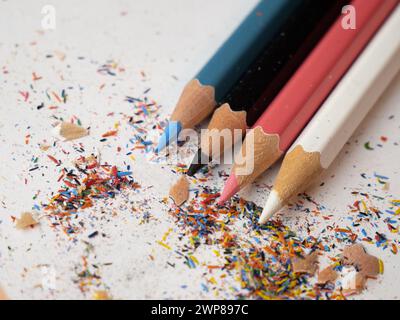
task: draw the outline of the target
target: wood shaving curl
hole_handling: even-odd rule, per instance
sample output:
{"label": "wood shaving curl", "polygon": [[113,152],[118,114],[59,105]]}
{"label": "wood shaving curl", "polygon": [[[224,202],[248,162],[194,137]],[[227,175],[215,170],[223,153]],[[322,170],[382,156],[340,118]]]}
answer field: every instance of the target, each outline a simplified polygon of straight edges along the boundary
{"label": "wood shaving curl", "polygon": [[185,176],[182,176],[171,188],[169,194],[172,199],[177,206],[180,206],[188,200],[189,196],[189,182]]}
{"label": "wood shaving curl", "polygon": [[39,223],[37,220],[35,220],[31,212],[25,212],[21,214],[20,218],[16,220],[16,228],[22,230],[22,229],[26,229],[30,227],[33,227]]}
{"label": "wood shaving curl", "polygon": [[338,276],[338,273],[335,271],[333,266],[329,266],[318,273],[318,279],[317,283],[320,285],[324,285],[328,283],[333,283],[337,280]]}
{"label": "wood shaving curl", "polygon": [[306,274],[310,275],[314,275],[317,270],[318,266],[318,252],[314,251],[316,252],[311,253],[311,254],[304,257],[297,257],[293,259],[292,263],[293,271],[296,273]]}
{"label": "wood shaving curl", "polygon": [[88,130],[78,125],[71,123],[66,122],[62,122],[57,128],[59,131],[59,135],[63,137],[65,140],[63,141],[70,141],[74,140],[79,139],[88,135],[89,134]]}

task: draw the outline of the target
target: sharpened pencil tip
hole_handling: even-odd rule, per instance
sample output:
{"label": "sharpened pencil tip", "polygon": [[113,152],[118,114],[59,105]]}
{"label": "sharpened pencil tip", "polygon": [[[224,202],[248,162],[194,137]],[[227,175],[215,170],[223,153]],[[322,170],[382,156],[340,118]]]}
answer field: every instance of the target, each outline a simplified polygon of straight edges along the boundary
{"label": "sharpened pencil tip", "polygon": [[167,126],[159,141],[158,145],[155,150],[155,153],[159,153],[171,143],[177,140],[180,132],[182,131],[182,126],[180,122],[172,121],[170,121]]}
{"label": "sharpened pencil tip", "polygon": [[272,190],[272,191],[269,196],[265,206],[259,220],[259,224],[263,225],[264,224],[268,222],[273,216],[276,213],[283,207],[283,203],[278,194],[275,190]]}
{"label": "sharpened pencil tip", "polygon": [[231,174],[226,183],[223,191],[218,201],[218,205],[224,205],[225,201],[226,202],[239,191],[239,185],[235,174]]}
{"label": "sharpened pencil tip", "polygon": [[192,177],[197,173],[203,168],[207,165],[203,164],[194,164],[192,163],[189,168],[187,172],[187,175],[191,177]]}
{"label": "sharpened pencil tip", "polygon": [[196,173],[206,166],[211,162],[211,159],[200,150],[202,149],[199,149],[194,158],[187,172],[187,175],[191,177],[195,175]]}

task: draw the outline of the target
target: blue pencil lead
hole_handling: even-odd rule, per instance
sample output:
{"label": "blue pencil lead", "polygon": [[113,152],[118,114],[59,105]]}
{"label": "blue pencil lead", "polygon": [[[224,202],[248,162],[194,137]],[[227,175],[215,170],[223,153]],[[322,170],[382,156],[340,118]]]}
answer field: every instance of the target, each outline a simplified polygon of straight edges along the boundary
{"label": "blue pencil lead", "polygon": [[168,146],[171,142],[176,141],[177,141],[179,134],[182,130],[182,126],[180,122],[170,121],[167,126],[164,132],[159,141],[158,145],[155,150],[156,153],[158,153]]}

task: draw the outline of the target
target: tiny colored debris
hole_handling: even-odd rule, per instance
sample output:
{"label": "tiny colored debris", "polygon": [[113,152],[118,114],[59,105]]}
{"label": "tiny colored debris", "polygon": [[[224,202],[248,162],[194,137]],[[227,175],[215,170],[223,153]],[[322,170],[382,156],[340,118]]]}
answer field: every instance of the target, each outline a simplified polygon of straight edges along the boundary
{"label": "tiny colored debris", "polygon": [[365,149],[370,151],[375,150],[373,149],[375,148],[371,147],[370,143],[371,144],[370,142],[366,142],[364,145],[364,147]]}
{"label": "tiny colored debris", "polygon": [[115,166],[107,164],[101,164],[95,156],[91,155],[86,157],[82,156],[75,160],[75,168],[69,169],[64,168],[60,177],[63,183],[58,193],[51,198],[48,204],[44,204],[43,208],[47,214],[46,216],[53,221],[54,225],[61,226],[66,234],[71,235],[79,232],[83,227],[79,224],[74,224],[72,217],[76,217],[79,211],[92,207],[100,199],[114,198],[118,194],[127,189],[135,190],[140,188],[140,185],[131,178],[132,171],[121,171]]}
{"label": "tiny colored debris", "polygon": [[[153,176],[146,162],[162,164],[164,170],[183,175],[187,170],[186,157],[192,159],[191,140],[180,142],[179,156],[170,151],[162,156],[154,154],[154,148],[167,123],[162,104],[148,95],[152,79],[145,71],[140,71],[141,85],[135,82],[136,65],[123,66],[118,58],[100,62],[92,57],[76,56],[77,52],[51,51],[46,54],[46,59],[57,58],[51,70],[57,70],[57,79],[43,67],[35,53],[35,72],[28,70],[18,84],[15,65],[3,66],[4,85],[20,85],[14,95],[22,117],[17,117],[12,131],[21,133],[9,145],[17,146],[3,168],[1,181],[8,191],[0,195],[0,207],[10,207],[7,212],[19,212],[10,196],[30,189],[34,203],[24,203],[35,214],[40,212],[40,223],[49,222],[41,230],[43,239],[32,244],[32,254],[36,254],[45,240],[57,241],[49,249],[59,253],[63,263],[73,273],[57,272],[57,288],[50,293],[56,298],[63,298],[63,293],[70,294],[70,279],[83,294],[75,297],[102,300],[126,297],[120,285],[136,287],[135,279],[145,277],[150,286],[130,293],[142,297],[154,297],[153,284],[162,276],[171,277],[171,286],[159,288],[160,298],[189,297],[227,299],[342,299],[362,291],[367,283],[367,274],[371,277],[383,272],[383,263],[375,257],[361,263],[348,257],[349,249],[345,250],[347,260],[341,257],[342,250],[349,244],[362,243],[389,256],[398,254],[399,238],[400,201],[394,189],[397,173],[375,161],[376,167],[372,168],[356,161],[340,194],[349,192],[350,201],[337,212],[329,201],[330,193],[322,190],[315,199],[305,193],[287,209],[295,213],[261,227],[257,223],[261,210],[252,202],[236,197],[223,207],[216,205],[215,200],[219,195],[222,179],[229,177],[222,168],[203,170],[201,175],[190,179],[190,200],[188,183],[178,188],[174,206],[166,197],[161,201],[156,179],[167,175]],[[365,134],[349,147],[356,145],[362,158],[371,152],[382,157],[382,148],[399,148],[398,138],[389,131]],[[56,124],[58,139],[49,139],[47,129],[49,124]],[[329,266],[316,274],[318,254]],[[257,194],[265,193],[269,186],[260,181],[255,186]],[[5,250],[19,250],[18,257],[26,246],[4,245]],[[36,292],[24,291],[27,296],[42,297],[46,290]],[[83,126],[78,116],[90,119],[90,125]],[[146,267],[140,260],[141,255],[152,263]],[[81,138],[90,134],[88,138],[72,143],[59,143]],[[394,269],[392,257],[387,259],[387,268]],[[15,260],[5,259],[8,268],[13,268]],[[13,188],[14,182],[21,181],[25,188]],[[46,239],[49,228],[58,234]],[[95,73],[84,79],[79,75],[91,71]],[[81,244],[86,244],[84,251],[76,255]],[[161,215],[168,205],[170,216]],[[142,187],[134,180],[137,172],[141,182]],[[44,288],[40,283],[44,277],[39,277],[37,288]],[[98,255],[93,251],[98,247],[103,248]],[[149,174],[142,174],[141,170],[149,170]],[[10,110],[17,109],[11,102]],[[120,249],[116,254],[106,254]]]}
{"label": "tiny colored debris", "polygon": [[104,138],[114,136],[116,136],[118,132],[117,130],[111,130],[113,131],[109,131],[103,134],[102,137]]}

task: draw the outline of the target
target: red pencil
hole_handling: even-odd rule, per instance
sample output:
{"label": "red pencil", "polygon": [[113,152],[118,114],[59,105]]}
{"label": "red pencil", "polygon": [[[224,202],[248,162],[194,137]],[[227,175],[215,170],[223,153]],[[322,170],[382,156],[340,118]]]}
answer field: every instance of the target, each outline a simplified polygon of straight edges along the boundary
{"label": "red pencil", "polygon": [[344,28],[346,16],[340,17],[303,64],[253,127],[243,144],[241,152],[243,163],[236,161],[218,204],[223,203],[245,186],[251,183],[281,157],[294,141],[340,80],[351,66],[386,19],[398,4],[398,0],[354,0],[351,4],[356,21],[355,29]]}

